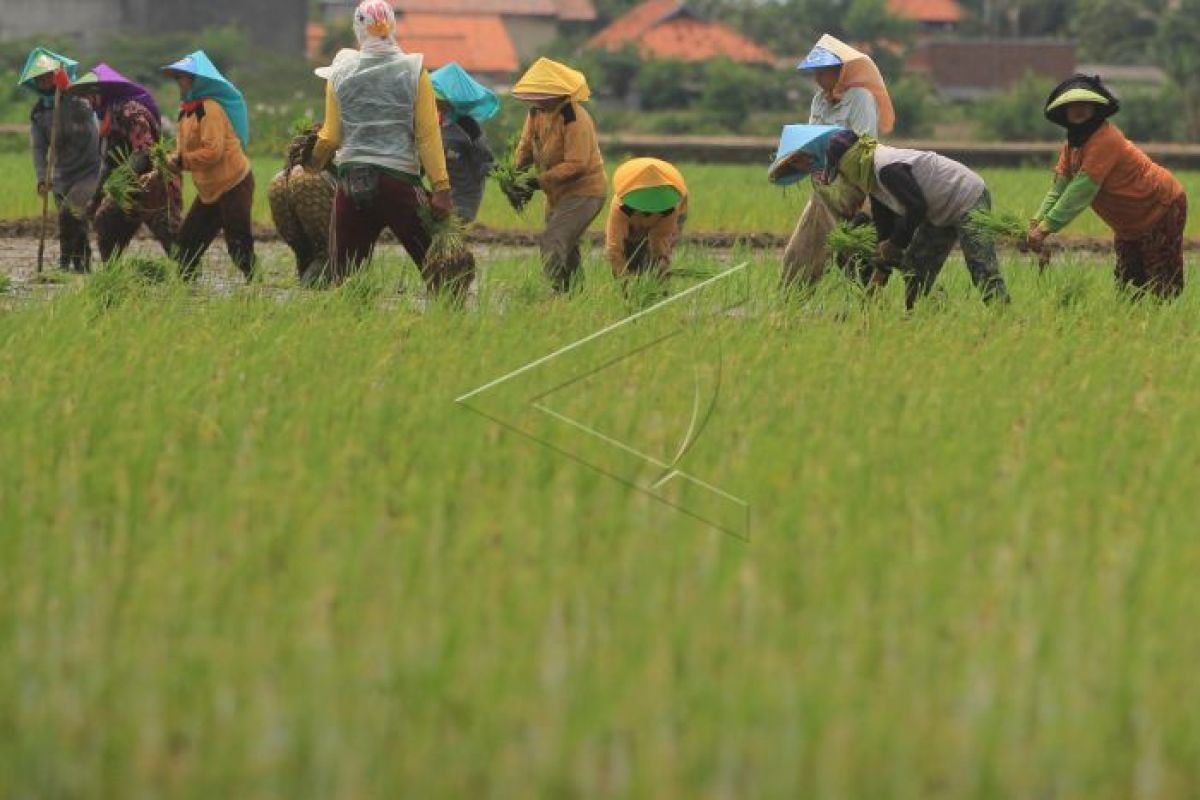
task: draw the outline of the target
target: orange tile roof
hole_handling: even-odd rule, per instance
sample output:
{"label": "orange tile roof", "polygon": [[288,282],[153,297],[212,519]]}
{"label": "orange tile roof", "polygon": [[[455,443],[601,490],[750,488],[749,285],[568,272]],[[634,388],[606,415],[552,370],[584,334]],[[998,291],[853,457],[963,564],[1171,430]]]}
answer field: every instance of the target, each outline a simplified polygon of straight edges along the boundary
{"label": "orange tile roof", "polygon": [[[405,51],[423,54],[428,69],[435,69],[455,60],[468,72],[489,73],[516,73],[521,66],[515,47],[501,18],[495,15],[477,14],[443,14],[409,13],[397,19],[398,38]],[[308,57],[316,62],[323,59],[320,50],[326,27],[316,22],[308,25]]]}
{"label": "orange tile roof", "polygon": [[307,24],[306,33],[306,54],[310,60],[318,60],[321,56],[321,46],[324,40],[325,26],[319,23],[313,23],[311,22]]}
{"label": "orange tile roof", "polygon": [[516,49],[500,16],[492,14],[450,14],[406,13],[398,21],[398,37],[405,50],[424,54],[427,67],[434,69],[456,60],[468,72],[493,73],[514,73],[519,70],[520,64]]}
{"label": "orange tile roof", "polygon": [[617,49],[627,44],[635,44],[644,56],[685,61],[706,61],[721,57],[744,63],[774,64],[777,59],[770,51],[760,46],[725,24],[700,19],[690,14],[679,0],[648,0],[620,17],[586,43],[589,48]]}
{"label": "orange tile roof", "polygon": [[640,37],[658,22],[679,10],[681,5],[679,0],[647,0],[619,17],[590,39],[586,46],[590,48],[596,47],[617,48]]}
{"label": "orange tile roof", "polygon": [[960,21],[964,16],[961,8],[956,0],[887,0],[888,9],[896,16],[920,22],[935,23],[952,23]]}

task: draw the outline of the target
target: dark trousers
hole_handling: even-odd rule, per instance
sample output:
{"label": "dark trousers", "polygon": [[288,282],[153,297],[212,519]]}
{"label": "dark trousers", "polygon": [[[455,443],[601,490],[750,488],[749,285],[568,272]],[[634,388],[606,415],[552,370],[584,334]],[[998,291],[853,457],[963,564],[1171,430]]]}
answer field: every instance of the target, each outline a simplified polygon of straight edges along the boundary
{"label": "dark trousers", "polygon": [[390,229],[419,268],[428,284],[429,280],[424,268],[431,237],[420,217],[419,210],[428,204],[428,196],[424,188],[404,180],[380,173],[376,193],[369,206],[359,209],[350,198],[344,187],[339,185],[334,204],[333,281],[339,284],[371,258],[376,242],[385,228]]}
{"label": "dark trousers", "polygon": [[255,185],[252,171],[243,180],[212,203],[205,203],[196,198],[179,228],[177,240],[177,256],[182,276],[190,281],[198,275],[200,260],[217,235],[223,231],[228,251],[235,264],[248,279],[254,273],[255,261],[252,222],[252,210]]}
{"label": "dark trousers", "polygon": [[182,196],[180,182],[174,179],[168,182],[156,173],[150,173],[141,178],[142,188],[135,199],[133,209],[128,214],[108,197],[103,199],[96,213],[94,221],[101,260],[107,262],[126,248],[142,225],[146,225],[167,255],[171,257],[182,211]]}
{"label": "dark trousers", "polygon": [[1184,282],[1183,236],[1187,217],[1187,196],[1181,194],[1146,235],[1137,239],[1116,239],[1115,248],[1117,257],[1116,276],[1120,282],[1137,292],[1148,291],[1162,298],[1175,297],[1183,290]]}
{"label": "dark trousers", "polygon": [[74,269],[79,272],[86,272],[90,270],[91,252],[88,220],[81,210],[75,208],[63,199],[56,196],[59,206],[58,215],[60,250],[60,268],[64,270]]}
{"label": "dark trousers", "polygon": [[938,227],[927,222],[920,225],[904,255],[901,268],[906,283],[906,307],[912,309],[919,298],[928,294],[956,243],[960,244],[965,262],[973,282],[987,302],[998,301],[1007,302],[1009,298],[1006,285],[1001,274],[994,242],[979,235],[968,223],[970,214],[976,210],[991,210],[991,195],[986,189],[975,205],[952,225]]}

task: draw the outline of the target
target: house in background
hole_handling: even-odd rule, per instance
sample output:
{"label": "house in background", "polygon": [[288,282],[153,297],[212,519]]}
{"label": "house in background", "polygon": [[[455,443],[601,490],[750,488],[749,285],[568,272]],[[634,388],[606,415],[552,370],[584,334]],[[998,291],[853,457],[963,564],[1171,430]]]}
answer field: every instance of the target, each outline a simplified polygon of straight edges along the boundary
{"label": "house in background", "polygon": [[1070,77],[1076,70],[1076,46],[1073,42],[1053,39],[1014,38],[1010,39],[939,38],[921,41],[906,58],[905,70],[927,75],[940,94],[954,100],[971,100],[1010,89],[1029,73],[1056,82]]}
{"label": "house in background", "polygon": [[689,10],[681,0],[647,0],[616,19],[587,42],[584,49],[618,50],[627,46],[633,46],[643,58],[695,62],[724,57],[743,64],[773,66],[779,61],[775,55],[724,23],[703,19]]}
{"label": "house in background", "polygon": [[937,34],[953,33],[964,17],[964,12],[956,0],[887,0],[888,11],[894,16],[911,21],[916,25],[918,35],[922,37]]}
{"label": "house in background", "polygon": [[[591,0],[401,0],[392,3],[396,8],[401,44],[416,52],[424,52],[432,68],[455,60],[470,72],[510,79],[519,69],[521,64],[533,61],[559,35],[586,29],[597,17]],[[326,25],[347,25],[359,0],[321,0],[321,22],[310,31],[310,49],[314,39],[323,37]]]}

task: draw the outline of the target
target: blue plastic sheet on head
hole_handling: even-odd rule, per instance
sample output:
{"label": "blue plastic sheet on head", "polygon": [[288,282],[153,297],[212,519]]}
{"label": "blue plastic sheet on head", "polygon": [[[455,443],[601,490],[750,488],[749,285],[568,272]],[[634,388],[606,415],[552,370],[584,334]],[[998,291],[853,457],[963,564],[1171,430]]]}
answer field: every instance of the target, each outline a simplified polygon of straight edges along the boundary
{"label": "blue plastic sheet on head", "polygon": [[451,104],[455,113],[461,116],[469,116],[481,123],[493,117],[499,112],[500,102],[495,92],[478,82],[457,63],[451,62],[431,73],[430,77],[436,94],[442,99]]}
{"label": "blue plastic sheet on head", "polygon": [[797,66],[797,70],[808,70],[829,67],[834,67],[843,65],[843,60],[832,52],[824,47],[816,46],[810,52]]}
{"label": "blue plastic sheet on head", "polygon": [[[838,126],[824,125],[794,124],[783,127],[776,155],[768,171],[768,180],[775,185],[788,185],[799,181],[815,172],[823,172],[825,168],[827,143],[833,134],[844,129]],[[789,162],[792,157],[801,152],[808,154],[813,160],[810,169],[802,169]]]}

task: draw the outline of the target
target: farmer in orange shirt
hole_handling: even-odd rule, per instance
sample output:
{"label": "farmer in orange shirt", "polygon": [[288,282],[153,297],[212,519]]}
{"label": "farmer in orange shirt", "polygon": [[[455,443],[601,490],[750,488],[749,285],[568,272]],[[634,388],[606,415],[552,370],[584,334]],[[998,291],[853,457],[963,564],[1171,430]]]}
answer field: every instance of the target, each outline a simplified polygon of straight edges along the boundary
{"label": "farmer in orange shirt", "polygon": [[1187,197],[1180,182],[1127,139],[1108,119],[1119,111],[1119,102],[1097,77],[1078,75],[1060,84],[1049,96],[1045,109],[1047,119],[1067,129],[1067,137],[1056,168],[1054,182],[1031,223],[1027,244],[1039,251],[1049,235],[1059,232],[1089,206],[1114,230],[1117,280],[1137,291],[1149,291],[1161,297],[1176,297],[1184,286],[1183,237],[1187,214]]}
{"label": "farmer in orange shirt", "polygon": [[662,277],[669,273],[673,251],[687,216],[688,194],[686,183],[679,170],[666,161],[653,158],[635,158],[621,165],[614,174],[614,197],[608,218],[606,234],[606,253],[615,277],[620,278],[630,274],[654,273]]}

